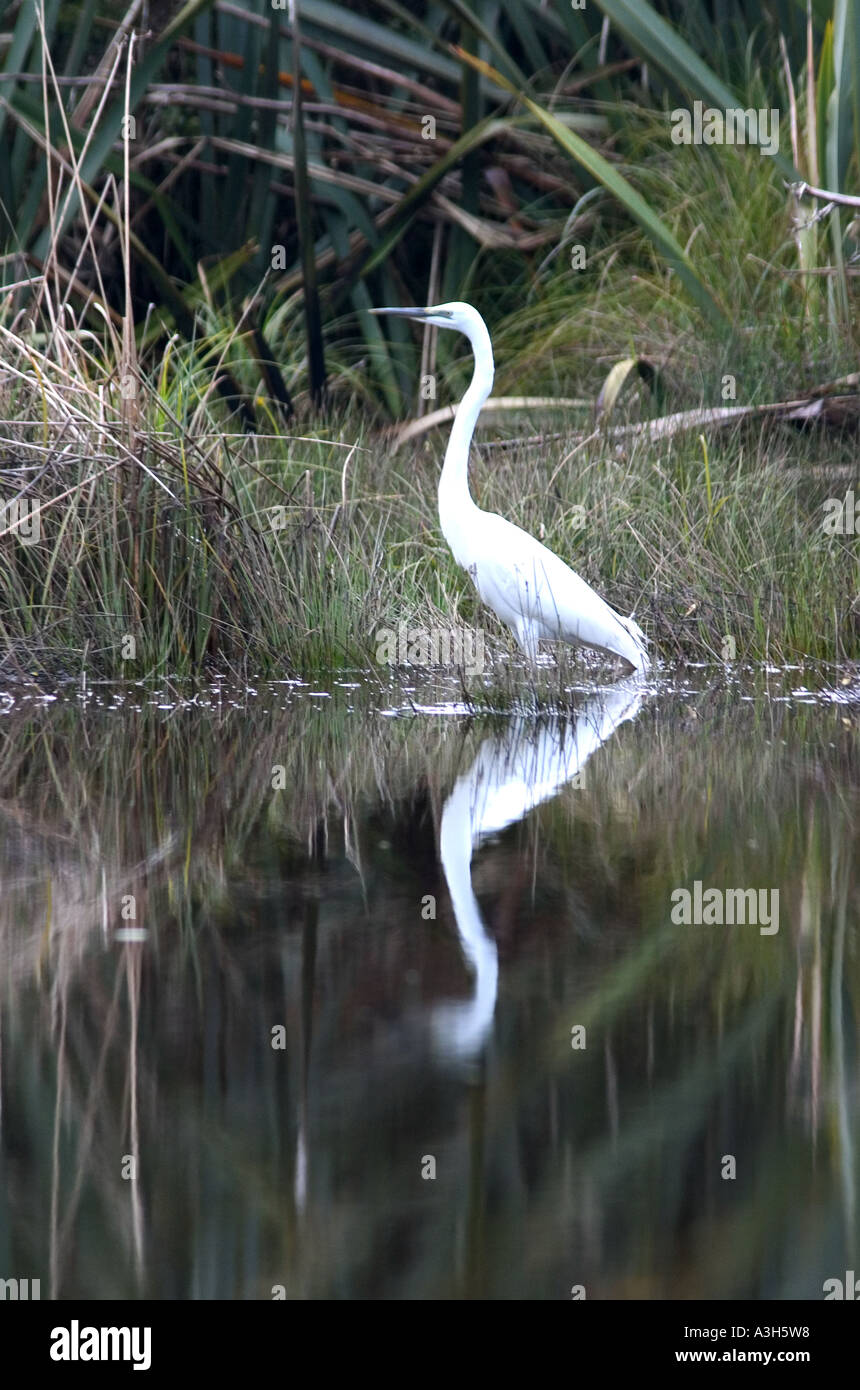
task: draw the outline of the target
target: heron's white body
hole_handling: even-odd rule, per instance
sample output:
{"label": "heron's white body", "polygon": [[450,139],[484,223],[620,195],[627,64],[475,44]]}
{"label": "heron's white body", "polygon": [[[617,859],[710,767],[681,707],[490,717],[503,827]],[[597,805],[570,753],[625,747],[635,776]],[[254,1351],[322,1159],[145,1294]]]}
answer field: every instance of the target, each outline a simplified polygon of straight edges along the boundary
{"label": "heron's white body", "polygon": [[468,461],[470,444],[481,409],[492,389],[494,370],[491,340],[483,319],[473,307],[460,301],[422,309],[380,309],[376,313],[396,313],[465,333],[472,347],[475,365],[471,382],[457,410],[446,452],[438,492],[441,529],[458,563],[472,575],[481,599],[513,631],[522,649],[534,662],[540,640],[560,640],[573,645],[583,645],[622,659],[639,672],[649,665],[645,636],[635,621],[618,614],[558,556],[519,527],[499,515],[481,510],[473,501],[468,487]]}

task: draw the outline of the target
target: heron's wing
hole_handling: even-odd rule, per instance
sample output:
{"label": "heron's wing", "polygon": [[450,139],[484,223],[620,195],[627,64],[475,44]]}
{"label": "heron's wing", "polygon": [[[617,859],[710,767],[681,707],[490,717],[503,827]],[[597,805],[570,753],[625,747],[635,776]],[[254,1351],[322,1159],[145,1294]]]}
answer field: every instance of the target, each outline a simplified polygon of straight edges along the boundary
{"label": "heron's wing", "polygon": [[520,528],[500,516],[488,513],[480,556],[473,567],[479,590],[490,606],[495,607],[494,597],[500,599],[509,610],[532,621],[539,620],[564,627],[566,609],[580,614],[594,600],[606,607],[597,594],[563,561],[545,546]]}
{"label": "heron's wing", "polygon": [[494,514],[485,514],[481,520],[482,531],[473,550],[477,558],[472,567],[480,596],[504,621],[512,625],[524,619],[541,631],[540,635],[588,645],[633,660],[636,647],[644,646],[644,640],[635,622],[621,617],[579,576],[562,560],[540,542],[506,519]]}

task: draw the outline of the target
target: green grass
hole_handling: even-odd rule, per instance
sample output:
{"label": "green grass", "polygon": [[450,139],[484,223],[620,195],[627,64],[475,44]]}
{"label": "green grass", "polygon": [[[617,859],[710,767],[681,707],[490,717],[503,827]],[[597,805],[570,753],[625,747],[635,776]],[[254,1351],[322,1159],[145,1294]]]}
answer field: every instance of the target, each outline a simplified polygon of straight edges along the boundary
{"label": "green grass", "polygon": [[[0,537],[0,674],[129,676],[229,669],[257,674],[372,665],[380,627],[484,625],[493,651],[510,651],[510,639],[478,601],[439,533],[435,496],[445,428],[392,455],[382,433],[361,335],[341,320],[331,358],[330,406],[324,419],[312,415],[303,396],[303,339],[280,305],[263,325],[300,414],[288,427],[260,394],[259,373],[240,332],[228,331],[213,302],[198,303],[199,338],[143,360],[136,402],[121,401],[119,349],[66,326],[27,331],[0,318],[1,497],[43,506],[40,540],[27,546],[11,534]],[[475,499],[540,536],[622,611],[634,611],[664,659],[722,660],[732,644],[737,660],[789,662],[805,656],[836,662],[857,657],[860,609],[856,537],[824,534],[822,503],[856,485],[856,436],[820,427],[754,422],[719,431],[691,430],[661,442],[596,433],[588,410],[488,417],[472,462]],[[534,393],[594,400],[614,361],[644,355],[656,368],[653,387],[626,385],[608,426],[720,403],[723,379],[732,374],[737,405],[789,399],[856,366],[857,346],[850,324],[834,339],[830,317],[802,290],[780,176],[755,152],[667,148],[655,139],[655,117],[630,111],[626,138],[630,170],[682,244],[695,240],[698,262],[735,327],[729,338],[705,327],[642,233],[619,226],[613,205],[600,198],[588,231],[588,271],[570,270],[566,248],[517,281],[503,254],[477,258],[461,292],[486,310],[498,355],[495,395]],[[464,339],[443,332],[437,345],[438,405],[457,398],[471,369]],[[256,404],[267,435],[240,434],[211,385],[223,365]],[[418,347],[400,351],[407,378],[418,381]]]}

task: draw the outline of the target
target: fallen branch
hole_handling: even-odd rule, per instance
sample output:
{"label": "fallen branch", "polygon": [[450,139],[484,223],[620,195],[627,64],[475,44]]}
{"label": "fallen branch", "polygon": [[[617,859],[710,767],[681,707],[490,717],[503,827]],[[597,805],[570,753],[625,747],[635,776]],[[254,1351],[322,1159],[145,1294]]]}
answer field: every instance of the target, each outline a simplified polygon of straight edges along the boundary
{"label": "fallen branch", "polygon": [[[579,409],[592,410],[592,404],[589,400],[548,397],[490,397],[484,405],[481,414],[530,409]],[[391,433],[391,447],[392,453],[414,438],[418,437],[436,426],[453,420],[456,412],[456,404],[440,408],[423,417],[415,419],[400,427],[394,427]]]}
{"label": "fallen branch", "polygon": [[[609,427],[601,431],[603,437],[611,440],[644,437],[654,440],[665,439],[687,430],[726,427],[744,419],[771,418],[797,423],[817,422],[839,427],[860,422],[860,394],[824,394],[826,388],[820,387],[797,399],[754,406],[728,406],[687,410],[650,420]],[[481,414],[526,409],[592,409],[589,401],[547,397],[504,397],[488,399]],[[434,427],[452,421],[456,412],[456,405],[441,408],[422,418],[413,420],[393,432],[391,438],[392,452]],[[571,434],[572,443],[584,440],[594,432],[590,430]]]}

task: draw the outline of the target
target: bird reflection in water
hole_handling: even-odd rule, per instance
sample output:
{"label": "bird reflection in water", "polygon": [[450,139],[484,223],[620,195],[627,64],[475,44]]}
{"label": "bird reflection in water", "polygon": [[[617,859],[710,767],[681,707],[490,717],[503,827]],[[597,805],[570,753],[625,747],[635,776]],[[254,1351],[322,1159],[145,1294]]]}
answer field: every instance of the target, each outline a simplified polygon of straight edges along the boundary
{"label": "bird reflection in water", "polygon": [[432,1022],[434,1041],[440,1053],[466,1061],[478,1057],[490,1036],[497,999],[499,969],[497,944],[486,930],[471,882],[471,858],[482,840],[521,820],[532,808],[550,799],[578,775],[594,751],[607,741],[619,725],[637,716],[646,692],[639,682],[632,680],[590,693],[575,718],[512,719],[504,732],[485,738],[469,770],[459,777],[445,803],[441,819],[440,858],[450,894],[461,948],[473,976],[472,995],[465,1001],[448,1001],[434,1008]]}

